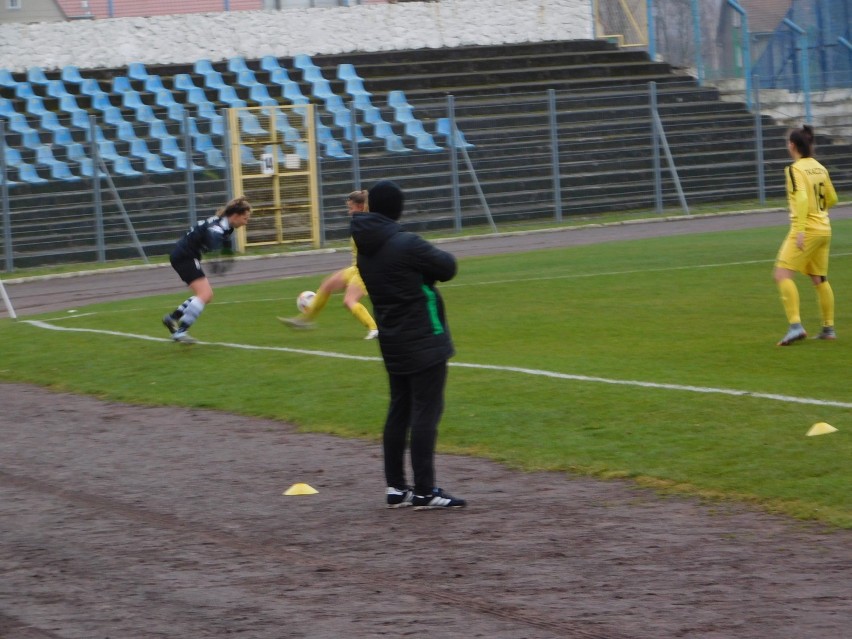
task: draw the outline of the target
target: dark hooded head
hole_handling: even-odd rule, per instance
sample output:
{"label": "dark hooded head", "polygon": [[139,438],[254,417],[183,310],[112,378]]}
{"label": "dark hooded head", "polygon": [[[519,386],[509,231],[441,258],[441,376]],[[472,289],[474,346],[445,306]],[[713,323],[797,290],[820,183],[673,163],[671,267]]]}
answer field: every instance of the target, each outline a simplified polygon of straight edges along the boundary
{"label": "dark hooded head", "polygon": [[404,200],[404,194],[397,184],[388,180],[381,180],[369,190],[368,201],[368,207],[370,212],[378,213],[395,221],[399,219],[403,210]]}

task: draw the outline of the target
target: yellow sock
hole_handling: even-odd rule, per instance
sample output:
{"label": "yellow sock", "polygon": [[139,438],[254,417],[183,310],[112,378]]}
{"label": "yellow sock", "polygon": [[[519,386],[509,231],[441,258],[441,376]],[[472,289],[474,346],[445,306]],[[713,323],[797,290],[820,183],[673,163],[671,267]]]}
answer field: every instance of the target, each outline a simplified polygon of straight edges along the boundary
{"label": "yellow sock", "polygon": [[777,284],[783,306],[789,323],[793,324],[801,322],[800,311],[800,303],[798,290],[795,282],[791,279],[787,278],[782,280]]}
{"label": "yellow sock", "polygon": [[815,287],[817,293],[822,321],[822,325],[826,327],[834,326],[834,313],[835,307],[833,290],[828,281],[824,281]]}
{"label": "yellow sock", "polygon": [[319,290],[316,294],[310,306],[305,311],[304,315],[307,319],[312,320],[316,317],[325,306],[330,298],[330,294],[321,290]]}
{"label": "yellow sock", "polygon": [[350,309],[352,313],[358,320],[363,325],[369,330],[376,330],[377,326],[375,321],[363,304],[357,303]]}

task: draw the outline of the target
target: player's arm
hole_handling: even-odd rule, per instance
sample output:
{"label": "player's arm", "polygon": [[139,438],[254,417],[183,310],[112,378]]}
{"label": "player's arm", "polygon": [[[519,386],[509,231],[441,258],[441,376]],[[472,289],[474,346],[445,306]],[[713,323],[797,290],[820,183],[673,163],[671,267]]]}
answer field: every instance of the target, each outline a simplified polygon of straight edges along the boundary
{"label": "player's arm", "polygon": [[808,215],[809,205],[808,194],[806,190],[808,183],[803,173],[792,165],[787,168],[788,172],[789,200],[792,216],[792,227],[795,232],[800,233],[804,233]]}
{"label": "player's arm", "polygon": [[428,284],[432,284],[436,281],[448,281],[456,275],[457,269],[457,262],[453,255],[436,247],[422,238],[416,236],[411,254],[418,269],[423,275],[424,279]]}
{"label": "player's arm", "polygon": [[837,204],[839,200],[830,178],[826,173],[826,178],[824,187],[825,195],[825,203],[826,209],[829,209]]}

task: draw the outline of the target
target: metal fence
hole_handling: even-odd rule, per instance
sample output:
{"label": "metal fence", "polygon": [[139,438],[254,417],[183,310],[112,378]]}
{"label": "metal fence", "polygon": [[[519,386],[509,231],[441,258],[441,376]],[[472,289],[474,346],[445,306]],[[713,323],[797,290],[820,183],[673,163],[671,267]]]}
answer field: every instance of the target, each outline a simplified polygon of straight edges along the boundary
{"label": "metal fence", "polygon": [[[783,196],[782,168],[788,161],[784,139],[786,128],[762,112],[758,91],[752,113],[741,103],[720,102],[718,91],[675,77],[664,83],[528,94],[474,96],[410,102],[410,108],[422,129],[398,122],[386,108],[383,114],[399,138],[398,146],[377,135],[375,123],[364,122],[356,108],[350,126],[358,126],[359,134],[349,135],[326,114],[320,116],[337,144],[320,143],[319,182],[322,242],[345,237],[349,228],[343,200],[352,189],[383,179],[397,180],[408,194],[404,222],[411,228],[459,230],[475,225],[498,230],[518,220],[547,220],[556,224],[607,211],[643,216],[667,206],[686,211],[695,204]],[[224,140],[210,130],[210,120],[190,111],[185,120],[167,123],[166,132],[180,147],[165,155],[162,139],[152,135],[152,123],[136,123],[123,132],[146,142],[147,155],[140,145],[120,138],[119,126],[99,119],[90,128],[75,128],[71,119],[60,119],[58,125],[71,132],[71,140],[42,129],[35,137],[15,131],[0,117],[7,134],[0,136],[2,167],[2,261],[5,271],[43,264],[108,261],[120,258],[163,255],[197,216],[208,215],[229,197],[229,153],[223,153]],[[818,130],[818,154],[841,192],[852,188],[852,114],[847,113],[834,125]],[[188,150],[191,160],[181,164],[179,153]],[[455,127],[455,144],[449,144]]]}

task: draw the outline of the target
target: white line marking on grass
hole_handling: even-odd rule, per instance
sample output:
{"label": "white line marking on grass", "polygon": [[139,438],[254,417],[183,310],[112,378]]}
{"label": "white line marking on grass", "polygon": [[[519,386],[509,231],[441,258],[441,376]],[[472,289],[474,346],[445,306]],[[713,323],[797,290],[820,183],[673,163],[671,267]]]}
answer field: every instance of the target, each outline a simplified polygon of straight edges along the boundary
{"label": "white line marking on grass", "polygon": [[[514,283],[563,279],[578,279],[596,277],[631,275],[646,273],[663,272],[697,269],[704,269],[751,265],[758,264],[773,264],[775,259],[767,259],[719,263],[686,265],[617,271],[586,273],[570,273],[548,276],[533,276],[525,278],[506,279],[475,282],[448,282],[440,284],[441,288],[454,288]],[[852,255],[852,253],[832,253],[832,258]]]}
{"label": "white line marking on grass", "polygon": [[[848,408],[852,408],[852,403],[732,389],[649,382],[637,380],[621,380],[518,367],[456,362],[450,362],[450,367],[497,371],[591,383],[597,383],[707,394],[716,394],[739,397],[747,397],[791,403]],[[359,361],[380,362],[382,358],[374,356],[362,356],[335,352],[221,342],[207,342],[199,341],[196,345],[218,346],[246,350],[290,353]],[[26,320],[22,323],[49,330],[71,332],[80,332],[109,335],[158,342],[171,342],[171,338],[163,338],[144,335],[97,329],[62,327],[52,325],[44,321]]]}

